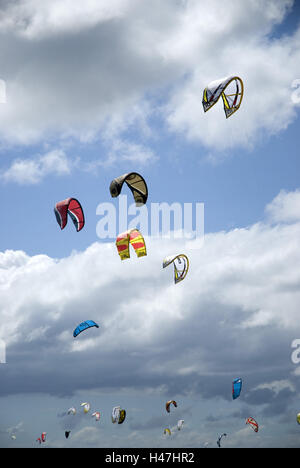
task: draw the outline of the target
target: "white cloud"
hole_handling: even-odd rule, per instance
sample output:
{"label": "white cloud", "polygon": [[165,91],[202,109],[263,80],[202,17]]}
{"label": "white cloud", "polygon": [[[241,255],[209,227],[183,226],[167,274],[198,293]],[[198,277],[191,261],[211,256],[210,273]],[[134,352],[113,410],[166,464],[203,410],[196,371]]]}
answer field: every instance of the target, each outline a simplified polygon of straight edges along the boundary
{"label": "white cloud", "polygon": [[296,392],[295,386],[294,384],[287,380],[279,380],[281,381],[277,381],[266,383],[260,384],[252,390],[269,389],[272,391],[276,394],[280,393],[283,390],[287,388],[292,392]]}
{"label": "white cloud", "polygon": [[128,142],[116,139],[114,140],[108,153],[108,160],[103,164],[109,165],[121,160],[126,161],[130,163],[134,163],[140,166],[146,165],[153,162],[158,159],[152,150],[140,144],[137,144],[132,142]]}
{"label": "white cloud", "polygon": [[64,0],[63,2],[58,0],[44,0],[42,3],[37,0],[23,0],[13,3],[9,2],[4,10],[0,13],[0,30],[5,31],[13,29],[19,34],[25,37],[33,40],[59,33],[66,33],[73,34],[83,29],[93,27],[97,24],[120,17],[127,11],[130,4],[130,0],[112,0],[108,2],[104,0],[86,0],[84,3],[79,0]]}
{"label": "white cloud", "polygon": [[[229,150],[238,146],[251,147],[264,136],[284,130],[297,116],[297,107],[291,98],[293,92],[292,83],[298,78],[299,48],[299,29],[292,35],[274,40],[271,35],[275,25],[282,22],[292,7],[292,1],[269,0],[264,3],[248,0],[241,5],[232,0],[222,4],[216,1],[198,2],[192,0],[175,2],[170,0],[149,2],[128,1],[98,2],[91,0],[83,3],[75,2],[69,9],[69,0],[38,3],[34,0],[20,0],[3,8],[0,20],[0,33],[5,39],[0,59],[4,64],[3,75],[7,83],[8,101],[0,116],[2,142],[27,144],[58,136],[62,138],[89,141],[103,138],[111,122],[119,122],[118,140],[127,141],[121,134],[133,128],[140,133],[145,128],[151,129],[151,118],[157,115],[164,118],[169,130],[204,145],[208,150]],[[204,87],[211,81],[232,73],[242,76],[245,86],[245,96],[240,110],[227,121],[220,104],[204,115],[201,101]],[[142,123],[140,116],[148,109]],[[131,145],[137,145],[136,141],[131,140]]]}
{"label": "white cloud", "polygon": [[266,206],[266,212],[272,222],[278,223],[282,222],[285,223],[299,221],[300,219],[300,191],[288,192],[282,190],[271,203]]}
{"label": "white cloud", "polygon": [[[193,53],[195,65],[191,69],[190,77],[178,86],[167,106],[167,119],[172,130],[186,135],[189,140],[198,141],[208,148],[224,151],[240,146],[251,148],[256,143],[261,141],[262,135],[270,135],[285,129],[296,117],[296,108],[291,99],[291,85],[298,72],[297,65],[299,58],[299,31],[293,36],[275,40],[268,37],[274,23],[281,22],[287,9],[291,7],[291,1],[285,2],[268,2],[264,11],[258,2],[249,2],[243,13],[239,8],[245,8],[244,3],[237,7],[236,2],[226,3],[221,7],[215,2],[211,2],[219,13],[211,16],[209,26],[212,31],[205,36],[205,24],[203,36],[200,32],[197,40],[206,46],[206,55],[201,44],[188,44]],[[245,90],[243,102],[239,111],[226,121],[221,101],[204,115],[201,102],[204,88],[213,80],[230,75],[238,75],[243,79]],[[192,29],[200,16],[202,3],[194,3],[194,16],[187,23]],[[205,16],[200,23],[205,23]],[[280,66],[284,61],[285,67]]]}
{"label": "white cloud", "polygon": [[[214,381],[220,373],[235,374],[240,368],[246,375],[253,367],[258,375],[256,385],[261,384],[260,373],[265,374],[264,382],[285,381],[292,365],[290,358],[290,343],[295,336],[299,312],[299,254],[300,223],[284,225],[255,224],[249,228],[207,235],[202,249],[189,251],[190,271],[184,282],[174,286],[172,271],[160,268],[165,250],[180,251],[181,240],[147,239],[148,256],[142,259],[134,258],[121,263],[114,244],[95,243],[85,251],[60,260],[54,260],[44,255],[31,257],[23,253],[8,251],[1,254],[0,284],[2,328],[0,337],[7,342],[7,369],[14,369],[20,385],[8,378],[1,391],[25,391],[32,379],[23,379],[23,373],[39,376],[40,369],[44,367],[44,351],[47,355],[47,371],[57,383],[53,391],[59,393],[61,387],[67,392],[84,388],[120,386],[151,387],[166,385],[166,380],[179,386],[184,379],[186,391],[217,395],[224,388]],[[75,341],[71,334],[79,322],[91,318],[101,325],[99,329],[84,333]],[[57,361],[63,366],[64,376],[55,379]],[[196,385],[201,376],[206,376],[205,384],[201,380],[201,389]],[[97,362],[97,376],[93,371],[93,362]],[[76,352],[76,367],[70,364],[74,359]],[[118,384],[114,379],[118,372]],[[287,350],[281,349],[284,342]]]}
{"label": "white cloud", "polygon": [[2,172],[1,177],[4,182],[15,182],[21,185],[32,184],[36,184],[42,181],[47,175],[52,174],[60,176],[70,174],[71,170],[71,165],[64,151],[60,150],[54,150],[34,159],[18,159],[12,162],[11,166],[6,170]]}

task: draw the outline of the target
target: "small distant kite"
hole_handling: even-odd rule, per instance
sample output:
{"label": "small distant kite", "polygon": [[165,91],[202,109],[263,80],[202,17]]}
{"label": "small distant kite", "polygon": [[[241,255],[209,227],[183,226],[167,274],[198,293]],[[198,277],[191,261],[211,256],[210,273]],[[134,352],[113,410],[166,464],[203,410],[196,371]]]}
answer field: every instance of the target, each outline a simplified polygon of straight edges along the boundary
{"label": "small distant kite", "polygon": [[166,410],[169,414],[170,412],[170,408],[171,404],[175,405],[173,406],[177,408],[177,402],[174,400],[170,400],[166,402]]}
{"label": "small distant kite", "polygon": [[246,424],[250,425],[254,431],[254,432],[258,432],[259,428],[258,424],[255,420],[254,418],[250,417],[246,420]]}
{"label": "small distant kite", "polygon": [[82,402],[84,403],[81,403],[81,407],[83,407],[83,411],[86,415],[90,410],[90,403],[86,402]]}
{"label": "small distant kite", "polygon": [[99,325],[95,322],[92,320],[88,320],[84,322],[83,322],[75,328],[74,332],[73,333],[73,337],[75,338],[81,333],[85,330],[90,329],[88,328],[94,327],[99,328]]}
{"label": "small distant kite", "polygon": [[110,193],[113,198],[118,197],[121,193],[124,181],[130,189],[133,195],[137,207],[146,204],[148,196],[148,190],[147,185],[143,177],[139,174],[135,172],[131,172],[116,178],[111,182],[110,187]]}
{"label": "small distant kite", "polygon": [[54,210],[57,221],[62,230],[67,226],[68,214],[71,218],[76,228],[77,232],[81,231],[84,226],[85,222],[84,213],[81,205],[77,199],[73,198],[68,198],[68,199],[58,202],[55,206]]}
{"label": "small distant kite", "polygon": [[177,255],[169,256],[164,259],[163,264],[163,268],[165,268],[171,264],[173,263],[174,269],[174,280],[175,284],[180,283],[178,282],[183,281],[187,274],[189,269],[189,260],[187,256],[183,254],[179,254]]}
{"label": "small distant kite", "polygon": [[47,433],[45,432],[44,431],[41,435],[41,437],[40,437],[35,441],[39,442],[39,444],[46,442],[46,437]]}
{"label": "small distant kite", "polygon": [[147,255],[147,253],[145,241],[141,233],[136,229],[132,229],[118,235],[116,242],[117,249],[121,260],[124,260],[130,258],[130,254],[129,247],[130,243],[132,245],[138,257],[142,257]]}
{"label": "small distant kite", "polygon": [[112,415],[112,423],[116,424],[119,420],[121,407],[119,406],[115,406],[114,408],[113,406]]}
{"label": "small distant kite", "polygon": [[125,421],[126,415],[126,410],[121,408],[120,406],[117,406],[113,408],[112,413],[112,423],[116,423],[121,424]]}
{"label": "small distant kite", "polygon": [[300,426],[300,413],[298,413],[297,416],[297,421]]}
{"label": "small distant kite", "polygon": [[238,398],[240,395],[242,388],[242,379],[240,378],[238,378],[234,380],[232,384],[232,397],[234,400]]}
{"label": "small distant kite", "polygon": [[168,435],[171,436],[171,430],[169,428],[165,428],[164,431],[164,435]]}
{"label": "small distant kite", "polygon": [[226,435],[228,434],[224,433],[218,437],[217,444],[220,449],[221,447],[221,442],[222,438],[228,436]]}
{"label": "small distant kite", "polygon": [[121,409],[120,412],[119,421],[118,419],[118,424],[122,424],[125,420],[126,416],[126,411],[125,409]]}
{"label": "small distant kite", "polygon": [[243,97],[244,91],[244,87],[242,79],[236,76],[229,77],[218,80],[212,82],[204,89],[202,102],[203,106],[204,112],[206,112],[217,103],[221,95],[222,96],[226,118],[228,118],[236,112],[239,108],[241,104]]}
{"label": "small distant kite", "polygon": [[178,421],[177,424],[177,429],[180,430],[182,429],[184,423],[184,419],[183,421],[182,419]]}
{"label": "small distant kite", "polygon": [[69,438],[69,436],[71,432],[72,431],[65,431],[65,438]]}
{"label": "small distant kite", "polygon": [[93,413],[92,416],[93,417],[95,417],[95,420],[98,421],[100,420],[100,413],[101,412],[97,411]]}

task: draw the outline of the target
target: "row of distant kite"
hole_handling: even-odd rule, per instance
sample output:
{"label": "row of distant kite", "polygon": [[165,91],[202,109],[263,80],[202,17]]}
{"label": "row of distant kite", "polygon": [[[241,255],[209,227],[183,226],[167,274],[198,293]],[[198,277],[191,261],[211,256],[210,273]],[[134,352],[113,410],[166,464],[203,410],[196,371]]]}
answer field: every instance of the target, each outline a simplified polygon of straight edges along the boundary
{"label": "row of distant kite", "polygon": [[[126,410],[121,408],[120,406],[113,407],[112,413],[111,420],[112,418],[112,423],[116,423],[121,424],[125,421],[126,415]],[[83,409],[84,414],[88,414],[90,412],[91,406],[89,402],[84,402],[80,405]],[[46,438],[47,432],[42,432],[41,436],[37,438],[37,442],[41,444],[46,442]],[[100,411],[94,411],[91,416],[97,421],[99,421],[101,416]],[[78,413],[75,407],[68,408],[67,414],[74,416]],[[65,434],[65,438],[69,438],[71,431],[66,429]]]}
{"label": "row of distant kite", "polygon": [[[112,410],[111,416],[111,420],[113,424],[117,424],[122,425],[126,418],[126,410],[119,406],[114,406]],[[84,414],[88,414],[91,409],[91,404],[88,402],[84,402],[79,405],[82,409]],[[170,400],[166,402],[166,411],[170,414],[170,407],[172,403],[177,408],[177,404],[175,400]],[[77,414],[77,410],[74,406],[69,408],[66,414],[69,416],[74,416]],[[100,421],[101,415],[100,411],[94,411],[91,416],[97,421]],[[47,432],[42,432],[41,436],[36,440],[40,443],[46,442],[46,438]],[[179,420],[177,424],[178,430],[181,430],[185,420]],[[65,431],[65,437],[69,438],[71,431]],[[170,428],[165,431],[171,435]]]}
{"label": "row of distant kite", "polygon": [[[183,419],[179,419],[181,420],[178,420],[177,425],[176,427],[179,432],[183,427],[185,421]],[[172,436],[172,432],[170,428],[165,428],[164,431],[164,435]]]}
{"label": "row of distant kite", "polygon": [[[113,424],[121,424],[125,421],[126,415],[126,410],[121,408],[121,406],[114,406],[111,415],[111,419]],[[232,383],[232,398],[235,400],[240,396],[242,388],[242,378],[235,378]],[[254,432],[258,432],[259,428],[257,421],[254,418],[250,417],[245,420],[247,425],[251,426]],[[172,406],[176,409],[178,406],[177,401],[173,400],[168,400],[165,405],[166,412],[170,414]],[[82,409],[84,414],[88,414],[91,410],[91,406],[89,402],[84,402],[79,405]],[[68,415],[75,416],[77,413],[77,409],[74,407],[70,407],[66,414]],[[96,421],[100,420],[101,415],[100,411],[93,411],[92,416]],[[43,432],[37,440],[40,444],[46,441],[46,432]],[[183,427],[185,421],[181,418],[177,423],[177,430],[180,431]],[[228,435],[224,433],[218,437],[217,442],[218,447],[221,448],[221,442],[222,438]],[[169,427],[164,429],[164,435],[172,436],[172,432]],[[65,437],[68,438],[71,432],[66,430],[65,433]],[[297,416],[297,420],[300,425],[300,412]],[[13,438],[16,439],[15,435]]]}
{"label": "row of distant kite", "polygon": [[[116,423],[121,424],[125,421],[126,415],[126,410],[121,408],[121,406],[114,406],[112,410],[112,416],[111,414],[112,423]],[[83,409],[84,414],[88,414],[90,411],[91,407],[90,403],[86,402],[84,402],[80,405]],[[72,407],[68,409],[67,414],[70,415],[74,416],[78,413],[75,407]],[[100,420],[101,414],[99,411],[96,411],[92,413],[92,417],[95,417],[95,420],[98,421]]]}

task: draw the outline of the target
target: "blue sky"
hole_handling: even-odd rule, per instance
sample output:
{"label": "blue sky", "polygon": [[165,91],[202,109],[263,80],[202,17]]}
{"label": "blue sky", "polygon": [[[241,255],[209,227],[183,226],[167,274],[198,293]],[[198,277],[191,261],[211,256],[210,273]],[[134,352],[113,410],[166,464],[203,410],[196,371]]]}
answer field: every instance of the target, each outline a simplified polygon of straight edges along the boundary
{"label": "blue sky", "polygon": [[[265,206],[273,200],[280,190],[293,191],[298,188],[299,161],[297,144],[299,122],[295,121],[286,131],[260,142],[257,149],[246,151],[236,150],[223,162],[215,164],[205,160],[205,150],[200,147],[166,135],[162,135],[162,141],[154,144],[155,152],[160,154],[160,160],[142,171],[150,189],[149,202],[158,203],[164,201],[168,203],[179,202],[202,202],[205,206],[205,232],[214,232],[231,229],[235,227],[245,227],[263,219]],[[123,164],[118,173],[118,167],[100,169],[97,174],[82,173],[75,169],[74,174],[63,177],[50,176],[44,181],[34,185],[25,186],[9,183],[2,183],[1,191],[4,200],[9,200],[3,208],[3,215],[7,221],[2,225],[2,249],[23,250],[32,255],[43,253],[56,257],[62,257],[69,254],[73,249],[81,250],[97,240],[96,225],[99,219],[96,214],[98,203],[111,202],[117,207],[118,203],[110,199],[109,184],[114,177],[135,169],[134,164]],[[57,226],[53,210],[55,203],[72,195],[81,201],[88,222],[85,231],[78,234],[68,225],[68,232],[61,233]],[[15,152],[10,150],[5,155],[4,168],[9,157],[15,158]],[[95,157],[99,151],[98,147],[88,148],[88,153]],[[25,148],[19,157],[26,159],[32,152]],[[38,149],[33,148],[33,154],[38,154]],[[171,182],[167,184],[161,183],[166,179]],[[25,199],[27,208],[23,209]],[[80,152],[84,156],[84,147]]]}
{"label": "blue sky", "polygon": [[[0,187],[2,207],[0,246],[0,291],[2,304],[0,338],[6,343],[7,363],[0,366],[0,446],[34,446],[36,437],[45,429],[50,447],[68,445],[61,435],[68,424],[73,427],[68,446],[144,447],[159,446],[214,447],[218,434],[227,431],[226,447],[298,447],[300,438],[295,416],[298,411],[300,371],[291,360],[291,342],[298,337],[299,279],[298,271],[300,218],[299,161],[299,101],[291,84],[300,77],[300,12],[298,2],[273,0],[261,2],[210,2],[155,0],[153,9],[146,1],[126,0],[74,2],[56,1],[17,0],[0,4],[0,78],[6,82],[6,103],[0,104]],[[142,173],[149,187],[148,208],[153,203],[205,203],[205,239],[201,249],[180,239],[158,239],[147,237],[148,257],[120,263],[113,239],[98,239],[96,228],[100,218],[96,213],[99,204],[110,202],[119,211],[119,199],[111,199],[108,186],[113,178],[132,170]],[[201,95],[208,82],[234,74],[242,76],[246,92],[240,109],[226,121],[221,101],[204,115]],[[68,197],[78,198],[84,209],[87,224],[78,234],[70,220],[63,232],[57,224],[53,211],[55,203]],[[172,272],[160,268],[165,254],[186,250],[191,262],[190,272],[183,284],[172,285]],[[64,412],[86,400],[103,413],[100,425],[79,415],[71,422]],[[102,325],[74,342],[72,331],[79,322],[92,318]],[[119,404],[127,408],[128,417],[121,431],[109,422],[112,407]],[[241,399],[231,402],[231,380],[240,376],[245,380]],[[175,427],[178,419],[185,419],[185,429],[166,440],[162,431],[167,424]],[[258,437],[245,428],[244,419],[256,415],[262,429]],[[163,411],[166,399],[178,400],[178,410],[169,417]],[[16,432],[17,441],[10,441],[9,433]]]}

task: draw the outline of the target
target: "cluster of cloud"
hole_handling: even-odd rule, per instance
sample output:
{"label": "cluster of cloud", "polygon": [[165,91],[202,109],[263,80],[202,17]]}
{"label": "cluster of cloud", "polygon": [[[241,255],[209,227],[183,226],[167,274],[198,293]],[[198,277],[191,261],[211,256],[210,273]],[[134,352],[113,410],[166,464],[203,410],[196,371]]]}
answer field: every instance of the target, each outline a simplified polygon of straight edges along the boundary
{"label": "cluster of cloud", "polygon": [[[2,142],[28,144],[55,137],[65,140],[90,142],[100,138],[112,144],[116,136],[131,150],[125,152],[125,159],[136,158],[136,142],[127,135],[131,129],[146,141],[141,153],[149,159],[150,150],[151,119],[158,116],[169,131],[198,142],[209,150],[225,151],[238,146],[250,147],[263,135],[269,135],[285,129],[296,117],[297,104],[291,97],[293,91],[292,84],[298,75],[300,29],[286,36],[277,38],[272,36],[275,27],[283,22],[293,6],[293,0],[269,0],[263,3],[246,0],[241,5],[232,0],[222,4],[215,0],[201,2],[189,0],[175,2],[171,0],[147,2],[134,0],[94,1],[60,1],[15,0],[1,3],[0,24],[2,76],[7,85],[7,104],[1,109],[0,124]],[[242,76],[245,86],[245,98],[239,113],[226,122],[221,105],[204,115],[201,102],[203,89],[210,81],[232,74]],[[112,137],[107,140],[108,128]]]}
{"label": "cluster of cloud", "polygon": [[63,150],[57,149],[35,158],[21,159],[14,160],[9,168],[1,172],[0,177],[4,182],[14,182],[23,185],[40,183],[46,176],[53,174],[59,176],[67,175],[71,173],[71,167],[74,166],[74,162],[71,163]]}
{"label": "cluster of cloud", "polygon": [[300,191],[297,190],[293,192],[287,192],[283,189],[278,195],[266,208],[266,212],[269,218],[269,220],[275,223],[292,223],[299,220],[300,206]]}
{"label": "cluster of cloud", "polygon": [[[300,215],[287,224],[258,223],[248,228],[206,235],[203,249],[188,251],[191,266],[187,278],[178,285],[174,286],[172,271],[161,267],[163,253],[182,249],[181,240],[147,239],[148,256],[142,259],[133,258],[121,263],[114,245],[95,243],[84,251],[60,260],[52,259],[45,255],[31,257],[22,252],[7,251],[0,255],[1,337],[7,344],[7,358],[0,392],[2,396],[18,393],[41,393],[66,396],[98,389],[102,391],[120,391],[125,388],[135,391],[162,391],[162,400],[168,395],[193,395],[211,402],[217,398],[229,401],[231,378],[239,374],[247,380],[247,390],[244,400],[249,407],[259,407],[264,418],[274,415],[283,417],[289,407],[299,397],[297,368],[291,361],[291,343],[300,333],[298,325],[299,307]],[[285,217],[281,209],[294,213],[293,205],[298,203],[296,193],[280,193],[280,208],[277,197],[267,209],[275,218],[277,208],[282,221]],[[82,320],[93,319],[100,325],[100,330],[93,329],[76,339],[72,337],[73,330]]]}

